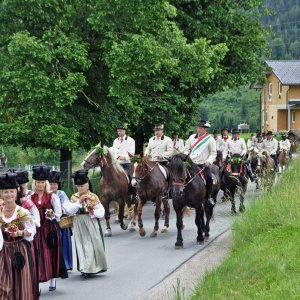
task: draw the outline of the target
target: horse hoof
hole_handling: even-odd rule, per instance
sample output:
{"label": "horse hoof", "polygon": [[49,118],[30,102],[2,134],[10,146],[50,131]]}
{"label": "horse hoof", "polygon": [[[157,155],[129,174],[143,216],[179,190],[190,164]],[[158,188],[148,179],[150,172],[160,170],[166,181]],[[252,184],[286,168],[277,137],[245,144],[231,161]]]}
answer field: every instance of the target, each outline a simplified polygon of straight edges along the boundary
{"label": "horse hoof", "polygon": [[200,245],[204,244],[204,239],[202,240],[197,240],[197,244]]}
{"label": "horse hoof", "polygon": [[107,237],[111,237],[112,235],[112,234],[111,230],[106,230],[104,236]]}
{"label": "horse hoof", "polygon": [[208,239],[210,235],[209,236],[209,232],[205,232],[205,238]]}
{"label": "horse hoof", "polygon": [[130,231],[128,232],[135,232],[136,230],[136,228],[131,226],[130,226],[128,230]]}
{"label": "horse hoof", "polygon": [[120,227],[124,230],[127,230],[128,226],[129,225],[125,224],[122,226]]}
{"label": "horse hoof", "polygon": [[168,227],[164,227],[161,231],[161,233],[167,233],[168,231]]}
{"label": "horse hoof", "polygon": [[150,236],[151,237],[156,237],[157,236],[157,232],[155,231],[153,231]]}
{"label": "horse hoof", "polygon": [[140,236],[143,237],[147,234],[146,233],[144,229],[140,229],[139,232]]}
{"label": "horse hoof", "polygon": [[183,242],[181,241],[177,241],[175,244],[175,249],[182,249],[183,247]]}
{"label": "horse hoof", "polygon": [[245,207],[244,206],[240,206],[239,208],[239,212],[243,213],[244,211],[245,213]]}

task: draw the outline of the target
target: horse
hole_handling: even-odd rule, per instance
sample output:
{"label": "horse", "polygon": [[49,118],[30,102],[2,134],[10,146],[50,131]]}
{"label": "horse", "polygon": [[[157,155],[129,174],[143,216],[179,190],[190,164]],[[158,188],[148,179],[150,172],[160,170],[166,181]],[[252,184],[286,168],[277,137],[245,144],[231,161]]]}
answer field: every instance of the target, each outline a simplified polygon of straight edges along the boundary
{"label": "horse", "polygon": [[222,151],[218,150],[217,153],[216,159],[213,164],[214,164],[220,168],[222,167],[223,163],[223,156]]}
{"label": "horse", "polygon": [[142,212],[144,204],[149,200],[155,203],[155,211],[154,215],[155,219],[155,223],[154,228],[150,236],[155,238],[159,229],[159,223],[160,211],[161,203],[163,203],[164,209],[164,215],[165,219],[164,226],[161,232],[164,233],[168,232],[169,224],[169,219],[170,209],[168,199],[162,199],[163,195],[168,189],[168,177],[167,170],[159,164],[159,162],[150,161],[146,155],[142,159],[133,159],[132,163],[133,165],[133,174],[131,183],[133,187],[136,187],[138,195],[138,202],[137,211],[139,231],[140,236],[142,237],[146,235],[146,232],[143,226],[142,216]]}
{"label": "horse", "polygon": [[[179,153],[171,157],[169,165],[171,186],[172,202],[176,215],[177,237],[175,244],[175,248],[178,249],[183,247],[182,229],[183,229],[183,215],[186,206],[195,208],[196,214],[195,219],[195,223],[197,227],[197,244],[203,243],[204,239],[203,234],[208,238],[210,229],[209,225],[213,212],[213,207],[212,207],[206,203],[206,185],[204,181],[204,171],[193,162],[187,154]],[[211,165],[210,167],[213,175],[213,182],[212,197],[215,201],[220,188],[220,184],[219,171],[217,165]],[[204,211],[206,218],[206,223],[204,219]]]}
{"label": "horse", "polygon": [[100,166],[102,175],[100,182],[101,201],[105,211],[106,226],[105,237],[111,237],[112,233],[110,225],[110,212],[109,205],[112,200],[118,202],[119,208],[118,216],[120,225],[120,227],[124,230],[128,229],[128,225],[124,223],[124,208],[126,203],[129,209],[130,221],[129,231],[135,231],[135,225],[134,206],[131,199],[129,184],[129,179],[125,171],[116,159],[110,150],[105,145],[102,149],[101,146],[97,146],[85,159],[81,166],[87,170],[93,167]]}
{"label": "horse", "polygon": [[256,155],[254,163],[255,173],[256,171],[257,176],[260,180],[260,181],[262,188],[270,188],[272,185],[275,179],[275,163],[274,161],[269,154],[267,150],[263,149],[265,150],[260,150]]}
{"label": "horse", "polygon": [[240,200],[239,212],[243,213],[245,211],[244,200],[245,195],[247,188],[248,180],[245,174],[246,172],[243,159],[239,154],[233,154],[226,162],[226,166],[224,172],[223,178],[225,186],[225,190],[224,194],[225,198],[228,198],[231,202],[231,212],[234,216],[236,214],[235,195],[239,192]]}
{"label": "horse", "polygon": [[283,173],[283,167],[287,168],[290,159],[289,154],[287,149],[284,149],[280,150],[280,151],[278,155],[278,162],[281,168],[281,172]]}

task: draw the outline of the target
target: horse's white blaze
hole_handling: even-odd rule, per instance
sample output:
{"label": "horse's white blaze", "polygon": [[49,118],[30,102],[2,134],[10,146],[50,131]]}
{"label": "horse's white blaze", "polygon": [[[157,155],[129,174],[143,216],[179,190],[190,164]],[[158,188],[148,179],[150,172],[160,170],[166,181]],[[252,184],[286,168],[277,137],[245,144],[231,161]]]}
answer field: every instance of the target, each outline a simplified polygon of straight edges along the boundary
{"label": "horse's white blaze", "polygon": [[136,177],[136,169],[138,165],[138,164],[136,161],[133,166],[133,179],[132,178],[131,183],[133,187],[137,186],[137,181],[134,177]]}

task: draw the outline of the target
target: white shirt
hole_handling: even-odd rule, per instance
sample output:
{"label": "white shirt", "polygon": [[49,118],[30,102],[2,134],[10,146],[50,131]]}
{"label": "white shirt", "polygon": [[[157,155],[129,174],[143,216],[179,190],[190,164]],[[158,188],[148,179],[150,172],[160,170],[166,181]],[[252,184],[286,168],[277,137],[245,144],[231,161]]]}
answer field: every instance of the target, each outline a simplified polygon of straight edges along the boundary
{"label": "white shirt", "polygon": [[249,151],[250,149],[255,147],[255,140],[252,136],[252,138],[249,138],[247,142],[247,147]]}
{"label": "white shirt", "polygon": [[190,157],[193,162],[199,165],[200,164],[208,163],[212,165],[215,160],[217,155],[216,141],[211,135],[207,135],[208,139],[204,138],[203,140],[203,144],[197,148],[198,147],[193,145],[198,141],[198,135],[196,134],[192,134],[186,142],[186,144],[184,152],[185,154],[189,154],[190,152]]}
{"label": "white shirt", "polygon": [[271,155],[276,155],[278,148],[278,143],[277,139],[273,138],[269,139],[265,139],[263,142],[263,149],[266,149],[269,153]]}
{"label": "white shirt", "polygon": [[158,138],[154,136],[149,139],[148,145],[145,151],[145,155],[147,155],[151,161],[155,161],[159,160],[157,158],[158,156],[162,156],[164,158],[168,158],[172,156],[173,154],[173,146],[171,138],[167,137],[168,136],[163,136],[160,138]]}
{"label": "white shirt", "polygon": [[[119,137],[114,140],[112,148],[111,148],[114,155],[116,159],[120,164],[128,163],[132,162],[130,160],[130,156],[133,156],[135,153],[135,140],[132,138],[126,135],[123,138]],[[122,160],[118,157],[123,156],[124,158]]]}
{"label": "white shirt", "polygon": [[218,140],[219,146],[219,152],[220,150],[223,154],[224,150],[225,152],[226,144],[230,138],[230,137],[227,136],[227,138],[225,141],[224,137],[219,137],[219,142]]}
{"label": "white shirt", "polygon": [[223,159],[227,159],[226,158],[229,153],[232,155],[233,154],[238,154],[242,156],[246,154],[247,150],[246,144],[244,139],[239,137],[235,140],[232,138],[228,139],[225,145],[225,149],[223,153]]}
{"label": "white shirt", "polygon": [[173,139],[172,141],[173,149],[178,150],[178,151],[183,152],[184,148],[184,143],[182,139]]}
{"label": "white shirt", "polygon": [[284,150],[282,149],[289,151],[291,146],[291,144],[289,140],[290,139],[285,139],[287,140],[282,140],[279,142],[279,146],[280,150]]}

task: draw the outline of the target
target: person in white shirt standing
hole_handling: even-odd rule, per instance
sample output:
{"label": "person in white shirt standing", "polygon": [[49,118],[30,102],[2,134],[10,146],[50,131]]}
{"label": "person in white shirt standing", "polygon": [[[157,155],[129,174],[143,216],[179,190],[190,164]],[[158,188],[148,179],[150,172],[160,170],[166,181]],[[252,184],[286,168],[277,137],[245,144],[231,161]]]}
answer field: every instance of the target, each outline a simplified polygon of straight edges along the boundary
{"label": "person in white shirt standing", "polygon": [[263,149],[267,150],[269,154],[273,160],[275,164],[275,168],[278,172],[278,162],[277,155],[278,147],[278,143],[277,139],[273,137],[273,135],[272,131],[268,131],[266,135],[267,138],[263,141]]}
{"label": "person in white shirt standing", "polygon": [[173,134],[173,138],[172,142],[173,146],[173,149],[178,151],[183,152],[184,148],[184,144],[183,140],[179,138],[179,133],[176,131],[174,131]]}
{"label": "person in white shirt standing", "polygon": [[216,158],[217,154],[216,141],[211,135],[207,133],[207,129],[210,127],[210,123],[206,121],[200,121],[197,125],[197,134],[192,134],[187,141],[185,148],[184,153],[188,154],[192,161],[196,164],[203,170],[206,175],[206,201],[209,206],[214,206],[215,204],[214,200],[211,196],[212,192],[212,187],[213,183],[212,174],[209,166],[212,165]]}
{"label": "person in white shirt standing", "polygon": [[117,130],[118,137],[114,140],[112,148],[113,148],[113,153],[116,159],[121,165],[124,169],[129,177],[131,179],[132,171],[130,158],[135,155],[135,140],[127,135],[126,134],[126,127],[123,125],[118,125]]}
{"label": "person in white shirt standing", "polygon": [[157,124],[154,128],[154,133],[155,135],[149,139],[148,145],[146,149],[144,154],[148,157],[150,161],[157,161],[162,165],[166,165],[168,161],[167,162],[166,158],[170,158],[173,154],[173,144],[171,138],[168,137],[164,135],[164,126],[161,124]]}

